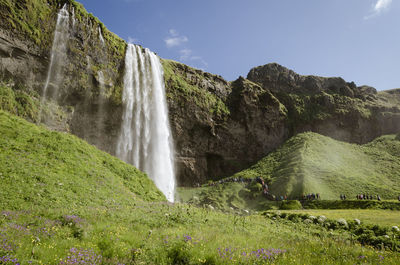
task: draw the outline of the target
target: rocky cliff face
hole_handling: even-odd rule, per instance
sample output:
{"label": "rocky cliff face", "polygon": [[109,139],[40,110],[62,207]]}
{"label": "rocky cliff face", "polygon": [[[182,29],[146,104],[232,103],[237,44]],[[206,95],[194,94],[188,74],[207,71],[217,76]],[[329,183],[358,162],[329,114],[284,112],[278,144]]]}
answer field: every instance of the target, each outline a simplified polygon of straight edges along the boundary
{"label": "rocky cliff face", "polygon": [[[242,77],[233,82],[227,82],[219,77],[193,69],[181,64],[169,62],[166,66],[166,83],[169,95],[170,114],[176,139],[180,172],[180,184],[190,184],[229,175],[241,168],[247,167],[279,146],[290,137],[300,132],[313,131],[340,140],[357,143],[365,143],[383,134],[390,134],[400,131],[400,90],[377,92],[374,88],[366,86],[359,87],[340,78],[328,78],[313,76],[302,76],[284,67],[274,63],[254,68],[250,71],[246,79]],[[208,102],[220,102],[224,111],[220,113],[215,112],[216,106],[211,104],[208,108],[196,101],[200,95],[187,93],[192,90],[198,89],[215,97]],[[167,69],[172,68],[173,74]]]}
{"label": "rocky cliff face", "polygon": [[[176,146],[178,170],[178,182],[182,185],[190,185],[230,175],[249,166],[276,148],[291,136],[304,131],[313,131],[344,141],[365,143],[382,134],[400,132],[400,90],[378,92],[373,88],[365,86],[359,87],[340,78],[325,78],[313,76],[302,76],[277,64],[269,64],[252,69],[246,78],[241,77],[235,81],[228,82],[221,77],[204,72],[173,61],[163,60],[170,119]],[[121,99],[126,43],[109,31],[94,17],[86,12],[81,5],[71,0],[0,0],[0,77],[2,83],[7,83],[16,90],[21,89],[27,90],[37,102],[43,89],[49,65],[51,48],[58,10],[66,3],[70,15],[68,33],[70,37],[67,44],[67,60],[62,62],[62,82],[57,85],[58,93],[47,105],[57,106],[48,110],[57,114],[43,120],[50,128],[68,131],[114,155],[116,141],[119,134],[122,112]],[[37,120],[37,107],[30,119]],[[49,84],[50,91],[57,84]],[[101,42],[100,33],[105,40]]]}

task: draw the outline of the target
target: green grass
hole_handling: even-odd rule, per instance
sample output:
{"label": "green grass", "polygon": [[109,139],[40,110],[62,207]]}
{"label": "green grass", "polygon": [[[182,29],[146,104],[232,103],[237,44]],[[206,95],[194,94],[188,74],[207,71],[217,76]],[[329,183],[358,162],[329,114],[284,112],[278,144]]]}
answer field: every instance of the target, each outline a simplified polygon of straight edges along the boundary
{"label": "green grass", "polygon": [[0,83],[0,109],[34,122],[38,122],[39,116],[40,102],[36,93],[32,91],[27,91],[22,88],[16,88],[14,89],[10,86],[6,84]]}
{"label": "green grass", "polygon": [[[49,131],[0,110],[0,183],[2,188],[0,192],[0,241],[6,244],[0,245],[0,258],[9,257],[17,259],[20,264],[58,264],[79,253],[88,253],[91,258],[96,259],[95,264],[265,264],[265,260],[249,253],[264,249],[279,249],[267,263],[276,264],[377,264],[383,257],[386,264],[397,264],[400,254],[358,245],[347,231],[328,232],[320,227],[280,220],[272,220],[259,215],[245,215],[229,214],[179,203],[174,205],[165,202],[163,196],[143,173],[71,135]],[[231,185],[232,193],[240,192],[240,183]],[[240,203],[239,199],[232,198],[231,203]],[[257,185],[251,185],[249,190],[258,189]],[[1,264],[15,264],[15,261]]]}
{"label": "green grass", "polygon": [[345,194],[350,198],[355,198],[356,194],[379,194],[382,198],[395,199],[400,193],[400,160],[399,156],[400,150],[400,141],[396,140],[394,135],[380,137],[368,144],[362,146],[340,142],[324,136],[313,133],[303,133],[289,139],[285,144],[250,168],[236,174],[235,177],[252,177],[261,176],[270,182],[271,193],[278,195],[286,194],[290,197],[297,198],[304,193],[320,193],[323,199],[338,199],[340,194]]}
{"label": "green grass", "polygon": [[71,135],[50,131],[27,122],[22,119],[10,115],[0,110],[0,172],[1,187],[8,187],[0,189],[0,207],[7,209],[15,209],[28,208],[32,206],[73,208],[79,205],[92,206],[99,206],[109,204],[130,204],[136,200],[163,200],[164,198],[145,174],[113,157],[99,150],[76,137]]}
{"label": "green grass", "polygon": [[236,216],[183,205],[170,205],[162,203],[138,202],[131,206],[107,206],[92,208],[77,207],[71,212],[75,215],[70,217],[71,211],[59,209],[20,211],[3,211],[0,219],[1,235],[16,246],[6,253],[16,258],[24,264],[31,260],[33,264],[57,264],[71,255],[71,248],[91,250],[98,255],[102,255],[102,262],[97,264],[265,264],[265,260],[249,256],[243,256],[243,252],[247,253],[261,249],[280,249],[287,252],[280,254],[266,264],[360,264],[360,256],[367,256],[361,260],[363,264],[377,264],[382,256],[387,264],[396,264],[400,257],[398,253],[376,250],[369,247],[363,247],[351,241],[351,235],[345,231],[328,232],[315,225],[306,225],[302,223],[292,223],[285,220],[270,220],[258,215],[250,216]]}
{"label": "green grass", "polygon": [[362,223],[374,225],[378,224],[385,226],[400,226],[400,211],[384,210],[373,210],[369,209],[365,210],[355,209],[326,210],[322,209],[305,209],[303,210],[296,210],[286,211],[282,210],[281,212],[289,213],[304,214],[308,214],[314,216],[318,216],[323,215],[330,219],[336,219],[343,218],[347,220],[359,219]]}

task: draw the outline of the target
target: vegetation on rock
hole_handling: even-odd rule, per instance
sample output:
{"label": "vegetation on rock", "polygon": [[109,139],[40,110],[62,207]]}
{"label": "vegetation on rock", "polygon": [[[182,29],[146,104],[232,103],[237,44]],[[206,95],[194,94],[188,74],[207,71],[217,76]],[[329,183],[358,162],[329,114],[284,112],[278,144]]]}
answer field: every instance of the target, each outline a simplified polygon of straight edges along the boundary
{"label": "vegetation on rock", "polygon": [[[224,101],[213,93],[204,88],[201,88],[195,85],[190,84],[190,83],[182,73],[177,70],[178,67],[182,67],[181,64],[171,60],[162,60],[163,65],[164,69],[164,78],[168,88],[167,93],[167,97],[174,100],[179,106],[183,108],[189,102],[193,102],[197,106],[203,111],[219,118],[222,119],[230,113],[228,108],[225,104]],[[205,79],[200,74],[196,74],[196,79],[200,80]],[[194,72],[198,71],[193,69]]]}

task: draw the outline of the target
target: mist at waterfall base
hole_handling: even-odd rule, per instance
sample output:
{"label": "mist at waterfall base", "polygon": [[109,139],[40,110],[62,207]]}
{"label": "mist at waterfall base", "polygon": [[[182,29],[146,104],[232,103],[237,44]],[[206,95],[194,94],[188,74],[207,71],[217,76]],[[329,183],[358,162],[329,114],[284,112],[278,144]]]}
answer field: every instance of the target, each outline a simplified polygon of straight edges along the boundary
{"label": "mist at waterfall base", "polygon": [[166,100],[162,66],[158,57],[148,49],[143,49],[130,43],[126,50],[124,83],[123,100],[124,110],[120,136],[118,141],[116,153],[118,157],[126,162],[134,165],[148,174],[155,184],[164,194],[170,203],[174,201],[175,185],[173,148],[172,137],[169,124]]}
{"label": "mist at waterfall base", "polygon": [[[126,51],[124,81],[123,102],[124,111],[122,118],[121,130],[116,147],[116,153],[117,157],[147,173],[170,202],[174,201],[175,190],[174,155],[172,137],[169,124],[162,65],[159,58],[148,49],[142,49],[141,47],[129,44]],[[63,79],[63,68],[67,60],[67,47],[70,29],[70,16],[66,3],[58,13],[56,27],[54,35],[48,72],[41,99],[42,103],[50,98],[57,101],[59,87]],[[105,114],[103,109],[105,87],[104,72],[98,71],[100,95],[97,123],[104,123],[103,114]],[[100,43],[105,44],[100,28],[98,28]],[[74,12],[72,8],[72,25],[75,25]],[[87,57],[89,66],[91,60]],[[99,128],[105,125],[99,124]]]}

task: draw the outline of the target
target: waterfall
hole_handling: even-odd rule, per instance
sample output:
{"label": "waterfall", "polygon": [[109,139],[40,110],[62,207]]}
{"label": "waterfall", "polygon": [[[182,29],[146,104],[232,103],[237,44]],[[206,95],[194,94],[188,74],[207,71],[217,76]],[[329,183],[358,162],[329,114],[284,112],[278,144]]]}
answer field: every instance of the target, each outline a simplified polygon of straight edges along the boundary
{"label": "waterfall", "polygon": [[99,38],[103,46],[105,45],[105,42],[103,37],[102,32],[100,27],[98,27]]}
{"label": "waterfall", "polygon": [[75,10],[76,9],[72,8],[72,17],[73,29],[75,29],[76,20],[75,15]]}
{"label": "waterfall", "polygon": [[66,54],[67,42],[69,38],[68,34],[69,30],[69,15],[66,4],[65,4],[58,14],[57,18],[57,22],[55,30],[53,42],[51,52],[50,63],[45,84],[42,95],[42,102],[46,99],[48,91],[49,85],[52,84],[53,89],[51,92],[50,98],[56,98],[58,95],[58,87],[61,81],[62,77],[62,68],[65,64],[66,58]]}
{"label": "waterfall", "polygon": [[98,133],[97,138],[97,145],[99,146],[102,141],[102,137],[104,133],[103,130],[104,132],[105,110],[104,106],[105,100],[105,92],[106,94],[105,87],[105,80],[104,75],[102,71],[98,71],[97,76],[98,74],[99,91],[98,102],[97,123],[97,129]]}
{"label": "waterfall", "polygon": [[174,202],[175,185],[174,162],[172,135],[170,130],[166,100],[162,66],[158,57],[148,49],[144,49],[129,43],[126,53],[123,98],[124,113],[123,114],[120,136],[118,140],[116,153],[118,157],[126,162],[134,165],[148,174],[155,184],[164,194],[170,202]]}

